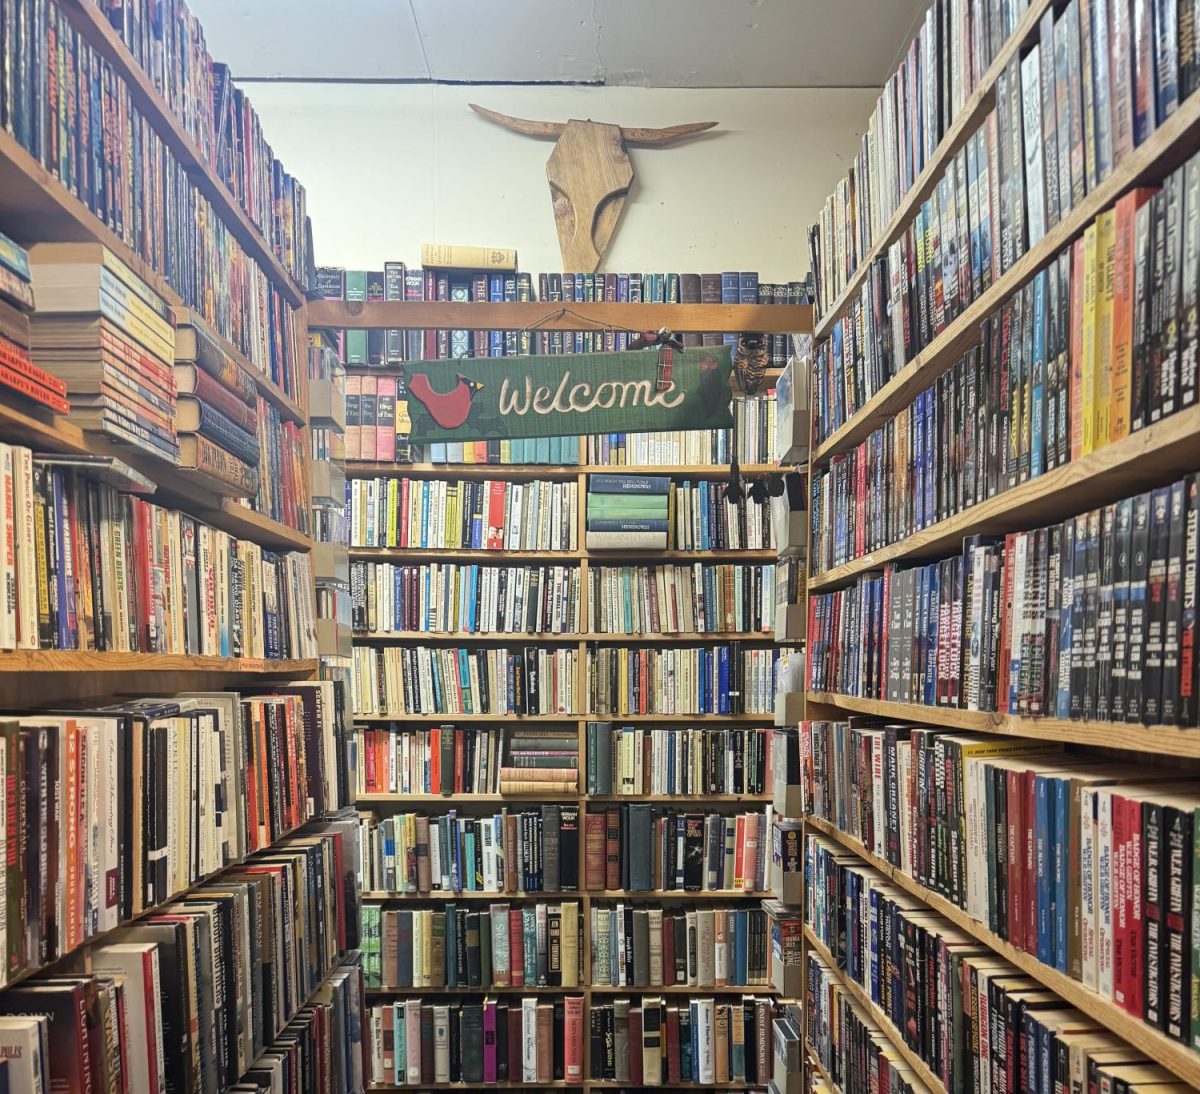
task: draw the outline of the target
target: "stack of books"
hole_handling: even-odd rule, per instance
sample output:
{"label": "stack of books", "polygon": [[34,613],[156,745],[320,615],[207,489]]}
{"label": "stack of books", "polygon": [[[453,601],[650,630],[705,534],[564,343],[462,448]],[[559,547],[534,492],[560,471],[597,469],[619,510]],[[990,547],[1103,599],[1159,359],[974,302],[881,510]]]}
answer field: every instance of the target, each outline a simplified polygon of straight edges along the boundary
{"label": "stack of books", "polygon": [[552,728],[545,729],[522,726],[512,729],[508,742],[507,760],[500,773],[501,793],[575,793],[579,785],[579,746],[577,734],[568,730]]}
{"label": "stack of books", "polygon": [[258,391],[251,377],[224,351],[209,330],[192,313],[184,313],[176,332],[176,361],[174,372],[178,393],[176,420],[182,464],[218,493],[254,497],[259,485],[256,400]]}
{"label": "stack of books", "polygon": [[586,545],[588,549],[635,549],[666,550],[668,536],[670,479],[664,476],[624,475],[597,474],[590,476],[588,488]]}
{"label": "stack of books", "polygon": [[62,381],[32,364],[29,358],[30,328],[28,313],[33,310],[34,300],[27,251],[0,232],[0,382],[8,389],[61,413],[66,413],[70,406],[65,399],[66,389]]}
{"label": "stack of books", "polygon": [[176,386],[173,370],[175,341],[172,312],[167,303],[114,255],[100,244],[40,243],[31,250],[33,283],[39,306],[31,327],[34,362],[65,382],[73,422],[175,465],[180,461],[175,422]]}

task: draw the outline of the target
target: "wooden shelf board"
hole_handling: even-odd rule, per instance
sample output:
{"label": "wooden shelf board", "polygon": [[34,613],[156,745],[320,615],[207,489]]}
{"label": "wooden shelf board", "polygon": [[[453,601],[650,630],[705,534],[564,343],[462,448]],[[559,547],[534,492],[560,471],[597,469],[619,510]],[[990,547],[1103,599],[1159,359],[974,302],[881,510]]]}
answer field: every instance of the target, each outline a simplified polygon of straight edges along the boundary
{"label": "wooden shelf board", "polygon": [[30,400],[20,399],[6,391],[0,402],[0,436],[6,442],[26,445],[37,451],[45,451],[75,455],[88,453],[86,436],[63,415],[58,415]]}
{"label": "wooden shelf board", "polygon": [[440,643],[450,642],[486,644],[527,643],[590,643],[616,645],[668,645],[675,642],[696,644],[738,642],[745,644],[776,643],[773,632],[699,632],[631,634],[592,632],[561,633],[439,632],[423,631],[357,632],[353,635],[356,641],[387,643],[403,642]]}
{"label": "wooden shelf board", "polygon": [[863,407],[813,450],[813,464],[823,461],[856,445],[936,381],[970,348],[978,343],[980,323],[1086,229],[1087,225],[1129,188],[1160,179],[1187,159],[1200,137],[1200,97],[1192,96],[1140,146],[1129,153],[1118,167],[1030,249],[876,393]]}
{"label": "wooden shelf board", "polygon": [[817,937],[810,926],[804,925],[805,938],[811,948],[822,958],[842,984],[870,1016],[882,1032],[916,1075],[929,1089],[937,1094],[946,1094],[945,1086],[920,1057],[908,1047],[899,1031],[895,1029],[888,1017],[861,986],[840,968],[830,952]]}
{"label": "wooden shelf board", "polygon": [[[731,471],[729,464],[679,465],[670,466],[617,464],[531,465],[485,464],[410,464],[357,460],[346,460],[346,473],[349,478],[384,477],[520,480],[573,480],[583,475],[604,473],[665,476],[675,479],[721,479],[730,477]],[[773,464],[752,464],[739,466],[742,477],[760,477],[780,473],[785,469]]]}
{"label": "wooden shelf board", "polygon": [[197,511],[196,515],[236,537],[249,539],[263,546],[279,550],[310,551],[314,542],[308,535],[254,511],[229,499],[222,499],[220,507],[214,510]]}
{"label": "wooden shelf board", "polygon": [[704,890],[698,891],[676,890],[662,890],[632,891],[618,889],[614,890],[586,890],[590,899],[622,902],[670,900],[679,901],[711,901],[770,898],[773,894],[768,890]]}
{"label": "wooden shelf board", "polygon": [[[466,891],[457,892],[441,890],[424,893],[412,893],[381,890],[363,890],[360,895],[363,900],[385,903],[410,903],[431,902],[444,904],[453,902],[472,901],[507,903],[518,901],[542,901],[547,900],[576,901],[587,895],[586,891],[542,891],[520,892]],[[451,802],[455,799],[445,799]]]}
{"label": "wooden shelf board", "polygon": [[584,796],[588,802],[617,804],[624,803],[636,803],[701,804],[705,803],[762,805],[773,800],[772,795],[712,794],[646,794],[627,795],[598,795],[588,794]]}
{"label": "wooden shelf board", "polygon": [[176,326],[192,322],[200,325],[255,383],[260,394],[272,404],[282,417],[302,425],[307,422],[307,415],[303,407],[268,376],[258,370],[244,354],[216,332],[200,315],[187,308],[176,308]]}
{"label": "wooden shelf board", "polygon": [[465,1082],[422,1082],[418,1084],[402,1085],[372,1083],[367,1085],[366,1090],[375,1094],[399,1094],[416,1090],[437,1090],[464,1091],[476,1094],[481,1090],[531,1090],[538,1091],[550,1089],[555,1090],[582,1090],[587,1083],[583,1080],[576,1082],[556,1081],[532,1083],[510,1081],[482,1084],[469,1084]]}
{"label": "wooden shelf board", "polygon": [[1039,718],[858,698],[829,692],[807,691],[807,701],[861,714],[872,714],[882,718],[949,727],[995,735],[1051,740],[1091,746],[1186,757],[1200,758],[1200,729],[1169,726],[1148,726],[1126,723],[1076,721],[1047,717]]}
{"label": "wooden shelf board", "polygon": [[841,1089],[831,1078],[821,1064],[813,1047],[805,1040],[803,1046],[807,1064],[831,1090],[841,1094]]}
{"label": "wooden shelf board", "polygon": [[477,563],[483,564],[490,562],[500,566],[515,560],[529,561],[566,562],[578,561],[588,556],[582,551],[556,551],[552,550],[518,551],[460,548],[356,547],[350,547],[349,551],[350,557],[365,560],[394,561],[400,562],[439,561]]}
{"label": "wooden shelf board", "polygon": [[702,720],[707,724],[772,724],[772,712],[740,714],[719,714],[698,712],[671,714],[627,714],[600,712],[585,713],[571,712],[559,714],[523,714],[445,713],[377,715],[352,715],[355,723],[471,723],[501,722],[506,723],[533,723],[542,722],[563,723],[593,720],[624,721],[642,723],[664,723],[683,724]]}
{"label": "wooden shelf board", "polygon": [[592,994],[611,995],[633,994],[642,995],[674,995],[711,996],[717,997],[734,995],[741,996],[754,995],[758,996],[777,995],[777,991],[768,984],[755,986],[698,987],[694,985],[673,984],[668,986],[648,986],[640,987],[601,985],[590,985],[589,989]]}
{"label": "wooden shelf board", "polygon": [[859,293],[863,282],[873,261],[886,253],[888,247],[902,235],[926,198],[931,194],[950,162],[982,123],[994,104],[994,87],[999,75],[1030,37],[1036,34],[1041,16],[1051,4],[1051,0],[1033,0],[1030,9],[1000,50],[972,93],[967,99],[908,193],[902,198],[890,219],[847,281],[842,291],[814,328],[814,338],[821,341],[830,334],[835,321],[842,316]]}
{"label": "wooden shelf board", "polygon": [[215,214],[294,307],[304,302],[304,293],[276,257],[271,246],[212,168],[203,159],[201,153],[108,21],[100,7],[89,0],[65,0],[63,7],[75,28],[110,64],[119,78],[129,87],[133,102],[213,207]]}
{"label": "wooden shelf board", "polygon": [[[444,328],[562,330],[617,328],[648,330],[666,326],[676,332],[740,333],[745,331],[769,333],[803,333],[812,330],[813,308],[809,305],[596,303],[573,303],[567,306],[545,301],[495,303],[473,302],[351,302],[321,299],[308,302],[308,327],[355,329],[431,329]],[[564,363],[569,367],[570,355],[564,355]]]}
{"label": "wooden shelf board", "polygon": [[408,464],[347,459],[345,463],[346,477],[351,478],[387,477],[424,479],[460,479],[473,481],[491,479],[505,481],[576,480],[583,471],[582,465],[557,465],[549,464],[527,465],[489,464],[476,463],[472,464]]}
{"label": "wooden shelf board", "polygon": [[147,672],[162,671],[197,672],[234,675],[255,674],[278,676],[291,675],[312,675],[319,667],[318,659],[288,660],[212,657],[182,654],[131,653],[67,650],[16,650],[0,652],[0,672],[41,673],[96,672]]}
{"label": "wooden shelf board", "polygon": [[366,989],[366,995],[375,997],[418,994],[451,995],[531,994],[551,995],[580,994],[584,991],[581,986],[572,987],[540,985],[502,986],[490,985],[491,986],[415,987],[386,986]]}
{"label": "wooden shelf board", "polygon": [[747,1090],[766,1090],[765,1084],[749,1081],[718,1083],[700,1083],[696,1082],[678,1083],[663,1083],[653,1087],[639,1087],[629,1082],[608,1080],[587,1080],[588,1089],[619,1090],[627,1091],[652,1089],[657,1090],[738,1091]]}
{"label": "wooden shelf board", "polygon": [[[1061,996],[1064,1000],[1126,1041],[1191,1085],[1200,1088],[1200,1054],[1177,1042],[1065,974],[1044,964],[1035,957],[1011,945],[952,903],[869,851],[857,840],[818,818],[806,817],[805,823],[827,835],[887,876],[890,880],[1034,979]],[[828,960],[828,953],[806,926],[806,934]]]}
{"label": "wooden shelf board", "polygon": [[963,536],[1025,530],[1081,513],[1092,507],[1116,501],[1147,488],[1162,485],[1196,468],[1200,443],[1200,405],[1195,405],[1074,461],[1021,484],[887,546],[809,579],[808,591],[817,592],[847,584],[861,574],[895,560],[936,557],[960,551]]}
{"label": "wooden shelf board", "polygon": [[357,793],[355,800],[360,804],[372,805],[379,804],[396,804],[417,806],[426,805],[439,805],[456,806],[464,804],[492,805],[533,804],[545,801],[575,801],[581,796],[576,792],[557,792],[551,791],[527,795],[505,794],[462,793],[451,795],[371,793]]}

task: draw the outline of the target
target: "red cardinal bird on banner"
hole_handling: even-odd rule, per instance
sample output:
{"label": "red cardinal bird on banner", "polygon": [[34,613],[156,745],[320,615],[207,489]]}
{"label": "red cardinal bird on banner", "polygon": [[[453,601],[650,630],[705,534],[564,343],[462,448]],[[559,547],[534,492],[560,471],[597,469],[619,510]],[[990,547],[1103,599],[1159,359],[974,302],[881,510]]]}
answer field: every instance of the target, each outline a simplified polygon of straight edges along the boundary
{"label": "red cardinal bird on banner", "polygon": [[417,373],[410,378],[408,386],[409,393],[424,405],[437,425],[447,429],[456,429],[467,420],[473,398],[484,386],[458,373],[456,386],[446,393],[433,391],[426,373]]}

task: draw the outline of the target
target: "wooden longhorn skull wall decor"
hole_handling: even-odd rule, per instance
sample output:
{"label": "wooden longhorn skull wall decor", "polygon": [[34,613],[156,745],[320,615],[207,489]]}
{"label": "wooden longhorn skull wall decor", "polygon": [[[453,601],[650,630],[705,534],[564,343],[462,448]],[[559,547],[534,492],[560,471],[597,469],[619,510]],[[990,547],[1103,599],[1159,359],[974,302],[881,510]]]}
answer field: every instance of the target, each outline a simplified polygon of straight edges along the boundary
{"label": "wooden longhorn skull wall decor", "polygon": [[516,118],[469,103],[477,114],[511,131],[536,138],[555,139],[556,145],[546,165],[564,270],[594,273],[611,241],[635,175],[626,144],[658,146],[713,128],[718,122],[688,123],[666,128],[640,128],[572,119],[564,123]]}

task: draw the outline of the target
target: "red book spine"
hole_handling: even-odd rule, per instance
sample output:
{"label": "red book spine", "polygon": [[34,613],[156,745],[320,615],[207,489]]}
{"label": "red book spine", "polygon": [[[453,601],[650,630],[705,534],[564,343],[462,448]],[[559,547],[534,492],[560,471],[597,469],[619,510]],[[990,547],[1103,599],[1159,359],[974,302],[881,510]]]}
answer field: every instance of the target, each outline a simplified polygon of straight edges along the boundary
{"label": "red book spine", "polygon": [[664,1050],[666,1056],[668,1076],[668,1083],[677,1084],[681,1082],[680,1036],[679,1016],[677,1007],[671,1006],[666,1009],[666,1025]]}
{"label": "red book spine", "polygon": [[568,996],[564,1001],[564,1075],[566,1083],[581,1082],[583,1078],[583,1047],[584,1027],[583,996]]}
{"label": "red book spine", "polygon": [[1007,771],[1006,776],[1006,788],[1008,837],[1007,858],[1008,886],[1008,939],[1012,944],[1023,948],[1025,937],[1023,919],[1025,905],[1022,886],[1023,870],[1023,848],[1020,841],[1023,836],[1022,813],[1023,809],[1022,776],[1019,771]]}
{"label": "red book spine", "polygon": [[1024,829],[1023,848],[1023,878],[1025,911],[1024,920],[1025,935],[1023,949],[1032,954],[1037,954],[1037,893],[1036,870],[1036,807],[1035,772],[1028,770],[1022,775],[1023,809],[1022,820]]}
{"label": "red book spine", "polygon": [[1144,981],[1143,964],[1145,955],[1143,901],[1142,896],[1144,889],[1142,835],[1142,809],[1139,801],[1131,800],[1126,803],[1128,846],[1126,854],[1126,868],[1127,878],[1126,893],[1129,936],[1128,963],[1130,974],[1126,986],[1126,1010],[1138,1017],[1144,1017]]}
{"label": "red book spine", "polygon": [[611,810],[606,813],[606,859],[605,888],[609,890],[617,890],[620,886],[620,813],[616,810]]}
{"label": "red book spine", "polygon": [[455,733],[455,759],[454,792],[458,794],[464,793],[464,733]]}
{"label": "red book spine", "polygon": [[7,359],[0,355],[0,382],[25,396],[46,406],[59,413],[69,413],[69,402],[35,383],[20,372],[9,367]]}
{"label": "red book spine", "polygon": [[60,378],[34,364],[23,349],[5,336],[0,335],[0,360],[14,370],[20,373],[33,383],[60,397],[65,397],[67,390],[65,382]]}
{"label": "red book spine", "polygon": [[1121,1006],[1128,1010],[1129,950],[1129,907],[1127,903],[1127,875],[1124,868],[1127,851],[1127,824],[1126,799],[1115,793],[1111,796],[1112,829],[1111,886],[1110,894],[1113,931],[1113,998]]}
{"label": "red book spine", "polygon": [[632,1086],[643,1086],[642,1012],[640,1007],[631,1007],[629,1011],[629,1028],[628,1035],[629,1057],[629,1078]]}
{"label": "red book spine", "polygon": [[430,784],[429,793],[436,795],[441,795],[441,732],[439,727],[433,727],[429,732],[429,745],[428,754],[430,758]]}
{"label": "red book spine", "polygon": [[[520,908],[509,908],[510,963],[510,978],[511,986],[516,987],[524,986],[524,941],[522,912]],[[518,1062],[521,1058],[519,1052],[515,1058]],[[512,1065],[510,1056],[510,1070]]]}
{"label": "red book spine", "polygon": [[1002,611],[1000,623],[1000,642],[997,661],[998,669],[998,677],[996,701],[997,711],[1001,713],[1008,712],[1008,700],[1009,690],[1007,686],[1009,658],[1009,639],[1013,616],[1013,590],[1015,546],[1015,533],[1006,536],[1003,560],[1003,573],[1002,582],[1003,588]]}

